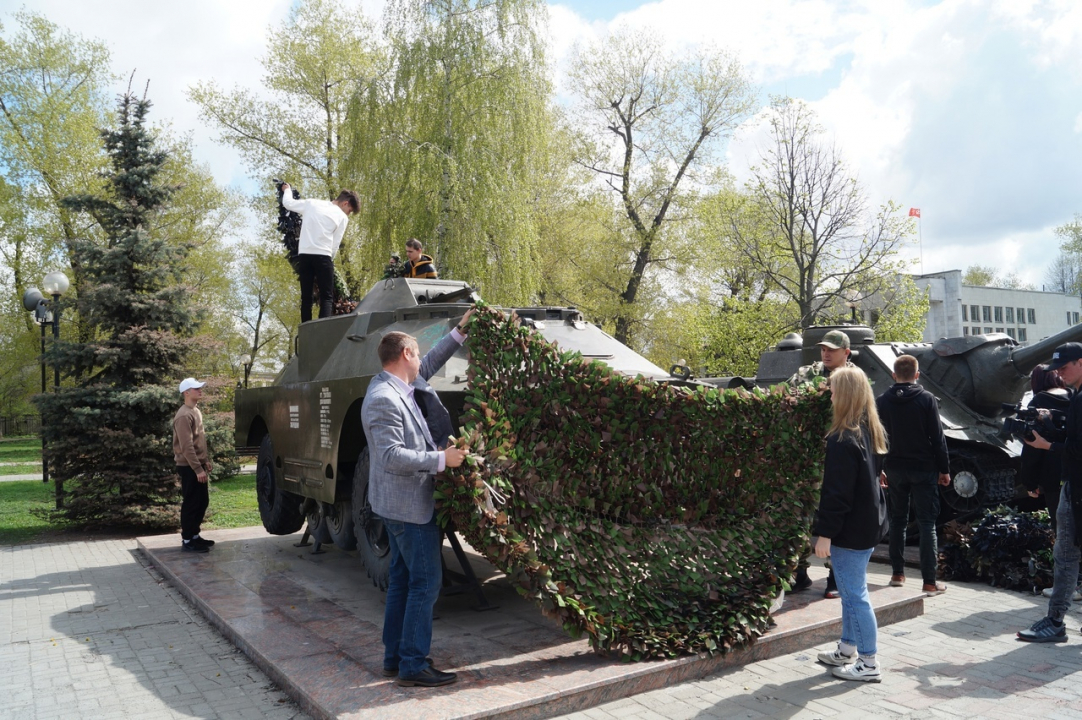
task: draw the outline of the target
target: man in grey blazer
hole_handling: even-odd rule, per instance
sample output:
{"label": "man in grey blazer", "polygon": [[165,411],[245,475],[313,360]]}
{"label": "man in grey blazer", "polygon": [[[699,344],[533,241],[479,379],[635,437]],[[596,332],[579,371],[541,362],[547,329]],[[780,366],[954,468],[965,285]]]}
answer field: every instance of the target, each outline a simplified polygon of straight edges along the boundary
{"label": "man in grey blazer", "polygon": [[466,453],[454,447],[443,448],[454,429],[448,412],[427,381],[458,350],[465,338],[465,326],[474,311],[470,309],[455,328],[421,358],[416,339],[406,333],[392,332],[383,337],[377,351],[384,370],[370,382],[362,407],[362,420],[370,451],[369,498],[374,512],[383,519],[389,540],[391,557],[383,634],[385,649],[383,668],[384,676],[398,675],[398,686],[436,687],[454,682],[457,675],[435,669],[429,659],[434,605],[442,583],[442,534],[435,521],[433,474],[462,465]]}

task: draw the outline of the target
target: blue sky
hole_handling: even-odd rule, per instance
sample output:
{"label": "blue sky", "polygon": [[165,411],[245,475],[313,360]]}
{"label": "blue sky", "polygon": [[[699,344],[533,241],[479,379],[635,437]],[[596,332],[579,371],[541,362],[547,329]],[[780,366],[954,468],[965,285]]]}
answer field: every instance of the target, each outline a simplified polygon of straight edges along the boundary
{"label": "blue sky", "polygon": [[[930,272],[978,263],[1016,272],[1039,288],[1059,246],[1052,230],[1082,211],[1082,4],[1060,0],[658,0],[581,0],[550,4],[551,55],[559,79],[572,43],[604,36],[618,23],[652,31],[676,51],[707,42],[736,52],[766,101],[770,94],[787,94],[809,101],[875,205],[892,200],[904,207],[921,207],[924,269]],[[126,78],[133,68],[149,79],[159,118],[170,118],[176,131],[191,132],[198,158],[209,165],[219,181],[244,188],[252,183],[235,153],[219,145],[184,95],[186,87],[202,79],[257,89],[267,28],[282,22],[291,0],[191,0],[183,4],[119,0],[94,5],[70,0],[35,0],[33,7],[60,24],[109,43],[116,72]],[[726,152],[730,169],[740,178],[757,158],[757,119],[737,131]],[[344,0],[378,18],[384,0]],[[25,0],[0,0],[0,19],[23,6]]]}

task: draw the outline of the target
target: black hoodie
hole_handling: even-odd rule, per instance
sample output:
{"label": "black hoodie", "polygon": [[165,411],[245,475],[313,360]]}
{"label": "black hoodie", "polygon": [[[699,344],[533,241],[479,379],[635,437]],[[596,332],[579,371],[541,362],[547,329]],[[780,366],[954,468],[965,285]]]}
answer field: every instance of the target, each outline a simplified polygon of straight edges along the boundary
{"label": "black hoodie", "polygon": [[884,467],[889,477],[891,467],[909,470],[936,471],[942,474],[949,473],[949,465],[945,438],[939,416],[938,403],[935,397],[916,383],[907,382],[894,384],[876,400],[877,410],[888,435],[889,447]]}

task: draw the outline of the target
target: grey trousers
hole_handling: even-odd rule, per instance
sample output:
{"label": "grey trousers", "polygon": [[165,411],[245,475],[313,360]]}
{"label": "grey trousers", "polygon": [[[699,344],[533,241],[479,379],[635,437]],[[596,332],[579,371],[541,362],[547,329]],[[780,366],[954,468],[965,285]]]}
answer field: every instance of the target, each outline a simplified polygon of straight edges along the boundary
{"label": "grey trousers", "polygon": [[1068,481],[1062,487],[1059,505],[1057,509],[1056,535],[1053,553],[1054,562],[1053,589],[1048,608],[1048,616],[1057,622],[1061,622],[1070,606],[1070,599],[1077,586],[1079,571],[1079,562],[1082,557],[1082,551],[1075,541],[1075,519],[1071,508],[1070,485]]}

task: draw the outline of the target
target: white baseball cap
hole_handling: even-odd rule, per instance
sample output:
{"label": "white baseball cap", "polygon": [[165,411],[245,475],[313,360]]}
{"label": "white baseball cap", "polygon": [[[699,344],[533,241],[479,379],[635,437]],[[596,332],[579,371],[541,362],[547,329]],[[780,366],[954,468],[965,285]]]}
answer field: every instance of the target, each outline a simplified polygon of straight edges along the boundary
{"label": "white baseball cap", "polygon": [[205,384],[205,382],[199,382],[193,378],[190,377],[185,379],[180,383],[179,388],[180,393],[182,394],[188,390],[202,388]]}

